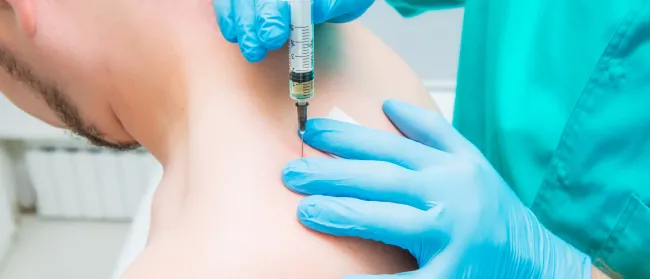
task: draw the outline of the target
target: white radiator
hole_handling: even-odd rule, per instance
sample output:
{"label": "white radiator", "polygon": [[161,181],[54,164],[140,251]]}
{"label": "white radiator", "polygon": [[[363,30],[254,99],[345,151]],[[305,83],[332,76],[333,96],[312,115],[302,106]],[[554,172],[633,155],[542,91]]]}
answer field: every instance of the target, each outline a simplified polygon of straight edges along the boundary
{"label": "white radiator", "polygon": [[34,145],[27,148],[25,155],[25,165],[33,188],[36,194],[36,212],[43,217],[63,219],[126,220],[131,219],[145,191],[152,172],[161,165],[148,153],[144,151],[118,152],[103,149],[40,145]]}
{"label": "white radiator", "polygon": [[2,263],[4,263],[5,254],[11,248],[11,241],[15,232],[14,217],[14,209],[11,198],[10,198],[13,185],[14,175],[12,172],[12,163],[10,159],[9,150],[3,142],[0,142],[0,271],[2,268]]}

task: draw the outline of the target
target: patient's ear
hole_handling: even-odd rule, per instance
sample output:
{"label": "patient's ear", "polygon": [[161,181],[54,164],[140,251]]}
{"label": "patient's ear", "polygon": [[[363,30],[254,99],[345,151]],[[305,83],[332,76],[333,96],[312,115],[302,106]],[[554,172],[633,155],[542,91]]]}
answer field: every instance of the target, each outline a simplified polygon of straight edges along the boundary
{"label": "patient's ear", "polygon": [[38,0],[0,0],[0,7],[6,8],[7,7],[13,10],[16,20],[19,26],[26,36],[31,37],[36,33],[36,20],[34,6],[34,1]]}

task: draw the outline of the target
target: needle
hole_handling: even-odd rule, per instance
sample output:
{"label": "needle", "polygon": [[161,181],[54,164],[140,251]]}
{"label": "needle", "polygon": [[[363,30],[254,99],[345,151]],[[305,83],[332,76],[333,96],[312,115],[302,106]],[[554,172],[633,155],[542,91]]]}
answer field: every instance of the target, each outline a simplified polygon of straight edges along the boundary
{"label": "needle", "polygon": [[301,139],[301,157],[304,157],[304,135],[306,127],[306,122],[308,117],[307,114],[307,109],[310,103],[306,102],[296,102],[299,126],[299,132]]}
{"label": "needle", "polygon": [[301,158],[304,158],[304,131],[300,131],[301,141]]}

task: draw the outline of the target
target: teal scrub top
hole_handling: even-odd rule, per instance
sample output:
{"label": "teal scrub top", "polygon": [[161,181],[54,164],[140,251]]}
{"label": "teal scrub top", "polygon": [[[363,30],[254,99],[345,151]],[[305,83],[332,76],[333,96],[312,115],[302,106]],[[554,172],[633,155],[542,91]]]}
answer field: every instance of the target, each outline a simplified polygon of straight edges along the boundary
{"label": "teal scrub top", "polygon": [[650,0],[469,0],[465,1],[439,0],[387,0],[403,16],[414,16],[429,10],[463,5],[465,9],[458,74],[454,126],[467,138],[478,147],[525,203],[552,232],[592,257],[594,264],[613,278],[650,278],[650,130]]}

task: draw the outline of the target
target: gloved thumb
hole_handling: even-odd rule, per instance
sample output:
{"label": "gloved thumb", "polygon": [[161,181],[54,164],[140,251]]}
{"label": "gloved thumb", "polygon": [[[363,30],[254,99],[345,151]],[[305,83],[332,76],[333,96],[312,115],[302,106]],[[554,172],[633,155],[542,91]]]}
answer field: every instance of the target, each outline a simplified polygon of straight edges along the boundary
{"label": "gloved thumb", "polygon": [[467,156],[476,159],[482,158],[482,154],[466,139],[439,113],[434,111],[415,106],[404,102],[393,100],[386,100],[383,105],[384,112],[400,132],[410,139],[439,150],[455,154]]}

